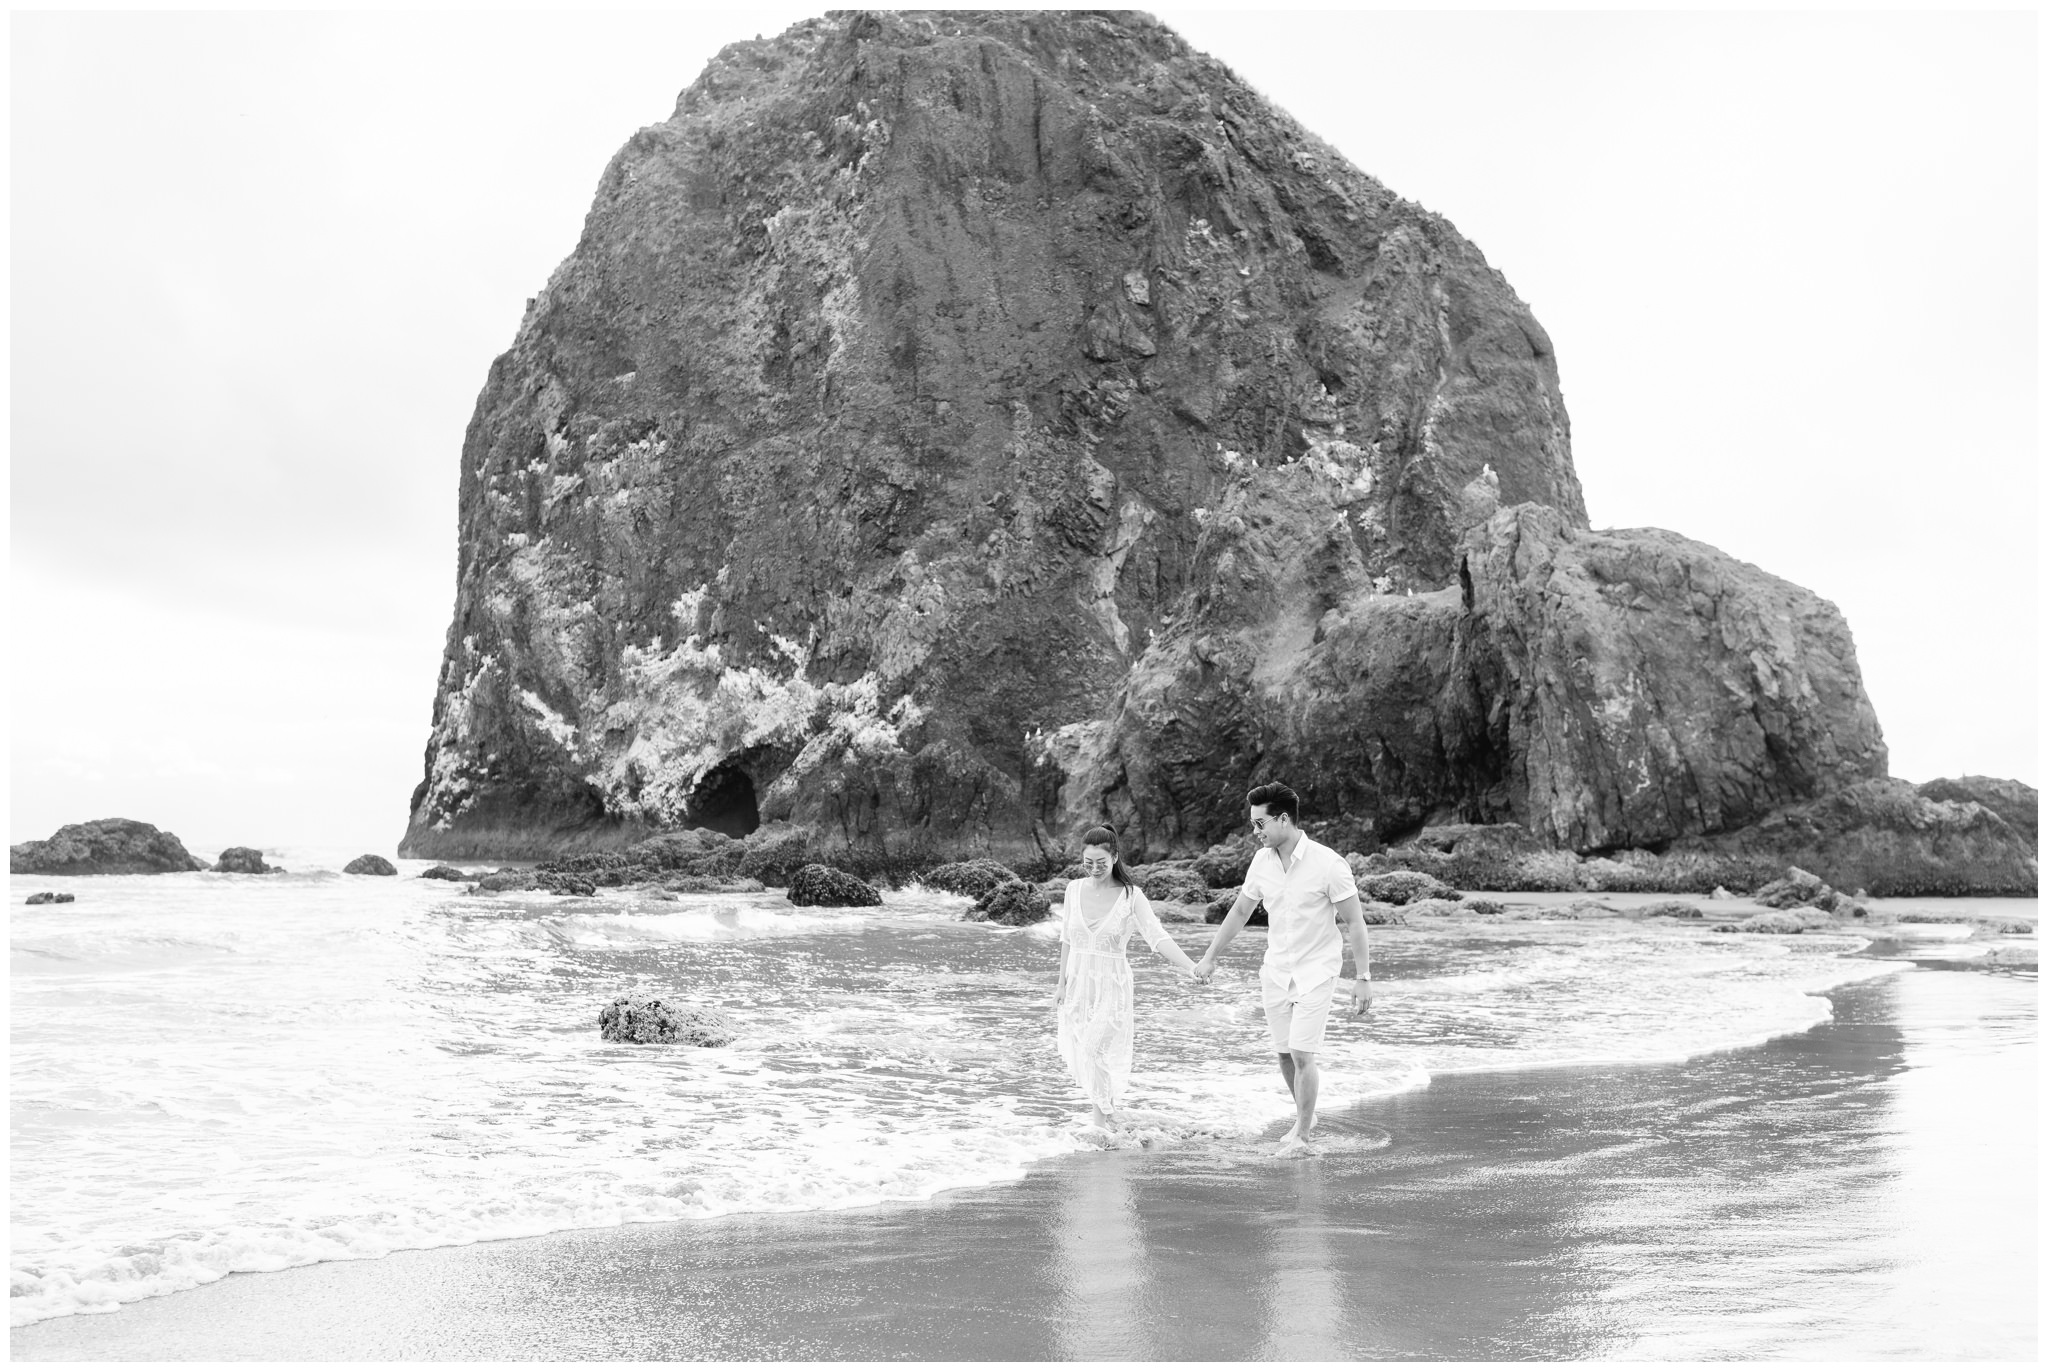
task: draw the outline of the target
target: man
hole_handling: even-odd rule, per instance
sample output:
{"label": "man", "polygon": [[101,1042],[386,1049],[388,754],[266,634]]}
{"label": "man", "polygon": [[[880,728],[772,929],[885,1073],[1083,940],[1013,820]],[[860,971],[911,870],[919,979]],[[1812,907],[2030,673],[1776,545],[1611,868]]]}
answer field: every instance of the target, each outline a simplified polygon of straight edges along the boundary
{"label": "man", "polygon": [[[1262,1003],[1280,1069],[1296,1104],[1296,1121],[1277,1151],[1281,1158],[1307,1152],[1320,1080],[1316,1063],[1348,940],[1357,974],[1349,999],[1352,1016],[1367,1014],[1372,998],[1369,943],[1353,875],[1342,857],[1298,828],[1299,797],[1287,786],[1273,783],[1254,788],[1247,796],[1250,823],[1259,846],[1238,897],[1195,970],[1196,980],[1207,981],[1220,957],[1262,900],[1267,910],[1268,940],[1261,972]],[[1349,940],[1338,935],[1339,920]]]}

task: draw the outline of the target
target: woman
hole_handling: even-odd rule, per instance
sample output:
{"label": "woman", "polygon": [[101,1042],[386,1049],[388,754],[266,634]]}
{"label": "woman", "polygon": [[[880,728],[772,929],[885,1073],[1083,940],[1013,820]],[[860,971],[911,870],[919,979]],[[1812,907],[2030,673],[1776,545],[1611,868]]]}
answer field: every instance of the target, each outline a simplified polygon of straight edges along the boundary
{"label": "woman", "polygon": [[1132,882],[1121,861],[1115,832],[1098,826],[1083,835],[1082,878],[1070,882],[1065,892],[1060,975],[1053,999],[1060,1056],[1090,1102],[1095,1125],[1107,1128],[1127,1083],[1132,1063],[1133,1013],[1132,974],[1123,949],[1131,933],[1138,932],[1151,949],[1192,978],[1195,964],[1164,930],[1145,895]]}

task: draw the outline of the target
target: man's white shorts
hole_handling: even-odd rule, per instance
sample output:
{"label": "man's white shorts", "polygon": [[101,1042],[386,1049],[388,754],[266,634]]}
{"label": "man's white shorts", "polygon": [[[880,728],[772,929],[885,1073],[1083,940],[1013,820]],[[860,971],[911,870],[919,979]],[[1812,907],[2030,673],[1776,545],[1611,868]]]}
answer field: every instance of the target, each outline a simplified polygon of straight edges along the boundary
{"label": "man's white shorts", "polygon": [[1262,1002],[1275,1052],[1301,1051],[1320,1052],[1337,980],[1335,975],[1312,986],[1290,985],[1287,979],[1271,976],[1261,971]]}

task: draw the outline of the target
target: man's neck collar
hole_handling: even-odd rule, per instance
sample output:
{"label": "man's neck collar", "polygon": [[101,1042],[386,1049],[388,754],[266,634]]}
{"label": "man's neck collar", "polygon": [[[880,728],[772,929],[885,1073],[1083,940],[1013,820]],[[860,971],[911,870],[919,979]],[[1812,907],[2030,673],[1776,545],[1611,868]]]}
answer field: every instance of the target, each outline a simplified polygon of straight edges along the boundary
{"label": "man's neck collar", "polygon": [[1275,849],[1276,854],[1285,866],[1289,864],[1298,853],[1307,836],[1297,828],[1292,838]]}

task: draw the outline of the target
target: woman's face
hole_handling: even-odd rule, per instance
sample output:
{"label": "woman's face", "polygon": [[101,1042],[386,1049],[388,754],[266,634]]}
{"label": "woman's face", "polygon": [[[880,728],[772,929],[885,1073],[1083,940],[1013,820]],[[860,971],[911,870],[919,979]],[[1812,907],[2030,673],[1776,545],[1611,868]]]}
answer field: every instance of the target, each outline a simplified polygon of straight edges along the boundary
{"label": "woman's face", "polygon": [[1101,880],[1108,877],[1112,868],[1113,856],[1109,848],[1099,845],[1091,845],[1084,848],[1081,858],[1081,864],[1086,875],[1092,879]]}

